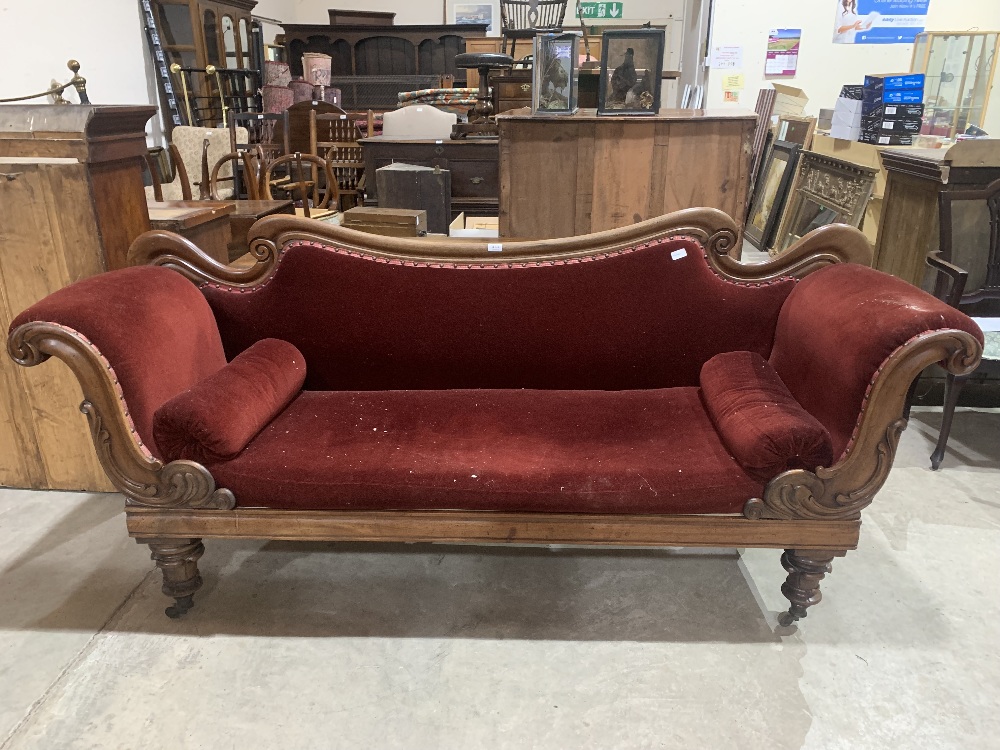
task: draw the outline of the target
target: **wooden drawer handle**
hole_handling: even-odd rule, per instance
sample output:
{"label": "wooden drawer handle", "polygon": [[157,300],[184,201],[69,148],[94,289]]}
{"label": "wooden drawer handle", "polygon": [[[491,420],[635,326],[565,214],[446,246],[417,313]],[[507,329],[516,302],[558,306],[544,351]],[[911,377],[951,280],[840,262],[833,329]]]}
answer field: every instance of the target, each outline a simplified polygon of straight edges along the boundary
{"label": "wooden drawer handle", "polygon": [[477,185],[483,182],[484,178],[479,176],[476,176],[469,179],[472,183]]}

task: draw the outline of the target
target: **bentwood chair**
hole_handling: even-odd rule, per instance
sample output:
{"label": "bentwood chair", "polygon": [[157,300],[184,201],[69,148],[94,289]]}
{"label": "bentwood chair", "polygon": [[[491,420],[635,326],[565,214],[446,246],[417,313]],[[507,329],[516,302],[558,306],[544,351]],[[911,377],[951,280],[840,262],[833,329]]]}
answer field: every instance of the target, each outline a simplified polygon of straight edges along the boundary
{"label": "bentwood chair", "polygon": [[509,54],[516,60],[515,51],[517,40],[532,40],[537,33],[561,33],[569,0],[500,0],[502,47],[501,52],[507,55],[507,42],[511,39],[511,48]]}
{"label": "bentwood chair", "polygon": [[[311,209],[325,209],[338,203],[339,193],[334,175],[329,161],[310,154],[298,152],[271,161],[264,169],[260,180],[263,200],[273,200],[272,190],[276,188],[289,193],[293,199],[301,199],[303,214],[307,218],[311,218]],[[272,179],[272,173],[278,169],[285,169],[287,164],[290,180],[282,184],[276,184]],[[312,178],[312,173],[319,171],[323,177],[324,190],[320,186],[321,180]]]}
{"label": "bentwood chair", "polygon": [[[927,255],[927,264],[937,271],[934,295],[973,317],[983,330],[985,339],[983,361],[1000,361],[1000,322],[994,300],[1000,300],[1000,179],[981,189],[943,192],[939,196],[940,216],[940,249]],[[949,373],[946,379],[941,429],[937,445],[931,456],[931,468],[937,471],[944,457],[956,407],[963,387],[970,376],[955,376]]]}

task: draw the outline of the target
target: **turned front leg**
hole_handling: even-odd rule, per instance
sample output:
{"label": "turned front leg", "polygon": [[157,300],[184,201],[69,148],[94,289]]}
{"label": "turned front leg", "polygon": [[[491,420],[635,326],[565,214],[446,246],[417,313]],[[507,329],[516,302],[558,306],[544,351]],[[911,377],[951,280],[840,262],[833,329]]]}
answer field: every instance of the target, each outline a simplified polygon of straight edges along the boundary
{"label": "turned front leg", "polygon": [[779,616],[778,621],[781,626],[789,626],[798,620],[807,616],[807,608],[821,601],[820,581],[832,570],[831,563],[836,554],[830,551],[787,549],[782,555],[781,562],[788,575],[781,589],[782,593],[791,603],[789,610]]}
{"label": "turned front leg", "polygon": [[202,587],[202,580],[199,574],[197,562],[205,551],[201,539],[140,539],[140,543],[148,544],[151,551],[151,558],[155,561],[163,576],[162,590],[164,594],[175,599],[175,604],[164,610],[168,617],[179,618],[193,607],[193,594]]}

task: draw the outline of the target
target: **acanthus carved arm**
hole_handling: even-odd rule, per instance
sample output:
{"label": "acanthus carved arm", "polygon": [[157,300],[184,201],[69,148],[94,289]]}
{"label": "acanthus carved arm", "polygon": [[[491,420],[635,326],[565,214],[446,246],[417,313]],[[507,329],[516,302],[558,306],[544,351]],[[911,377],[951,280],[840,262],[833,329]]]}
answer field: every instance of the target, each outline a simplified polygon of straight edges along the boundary
{"label": "acanthus carved arm", "polygon": [[8,340],[8,351],[13,360],[23,366],[36,366],[55,356],[71,368],[80,382],[84,396],[81,411],[87,416],[99,460],[115,487],[124,494],[130,504],[161,508],[192,508],[229,510],[235,507],[235,498],[229,490],[216,488],[214,479],[206,468],[196,462],[181,460],[165,463],[153,456],[142,443],[132,424],[113,368],[88,339],[71,328],[48,322],[28,322],[14,330]]}
{"label": "acanthus carved arm", "polygon": [[907,423],[903,416],[906,395],[911,383],[927,367],[938,362],[954,375],[967,375],[978,366],[983,351],[979,342],[967,332],[951,329],[922,333],[909,340],[890,355],[876,373],[866,395],[854,434],[843,457],[831,467],[820,467],[814,472],[800,469],[785,472],[774,479],[765,487],[763,498],[750,500],[744,508],[744,516],[753,519],[845,520],[858,518],[862,509],[869,505],[886,480],[893,461],[900,436]]}

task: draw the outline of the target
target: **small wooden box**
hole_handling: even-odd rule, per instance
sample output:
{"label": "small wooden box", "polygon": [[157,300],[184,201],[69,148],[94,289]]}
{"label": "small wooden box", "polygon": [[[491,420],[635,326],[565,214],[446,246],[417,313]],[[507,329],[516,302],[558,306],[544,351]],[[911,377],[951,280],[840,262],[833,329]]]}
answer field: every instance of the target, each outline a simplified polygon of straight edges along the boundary
{"label": "small wooden box", "polygon": [[419,210],[372,207],[356,207],[350,209],[343,214],[342,226],[359,231],[386,236],[403,237],[413,237],[427,235],[427,211]]}

